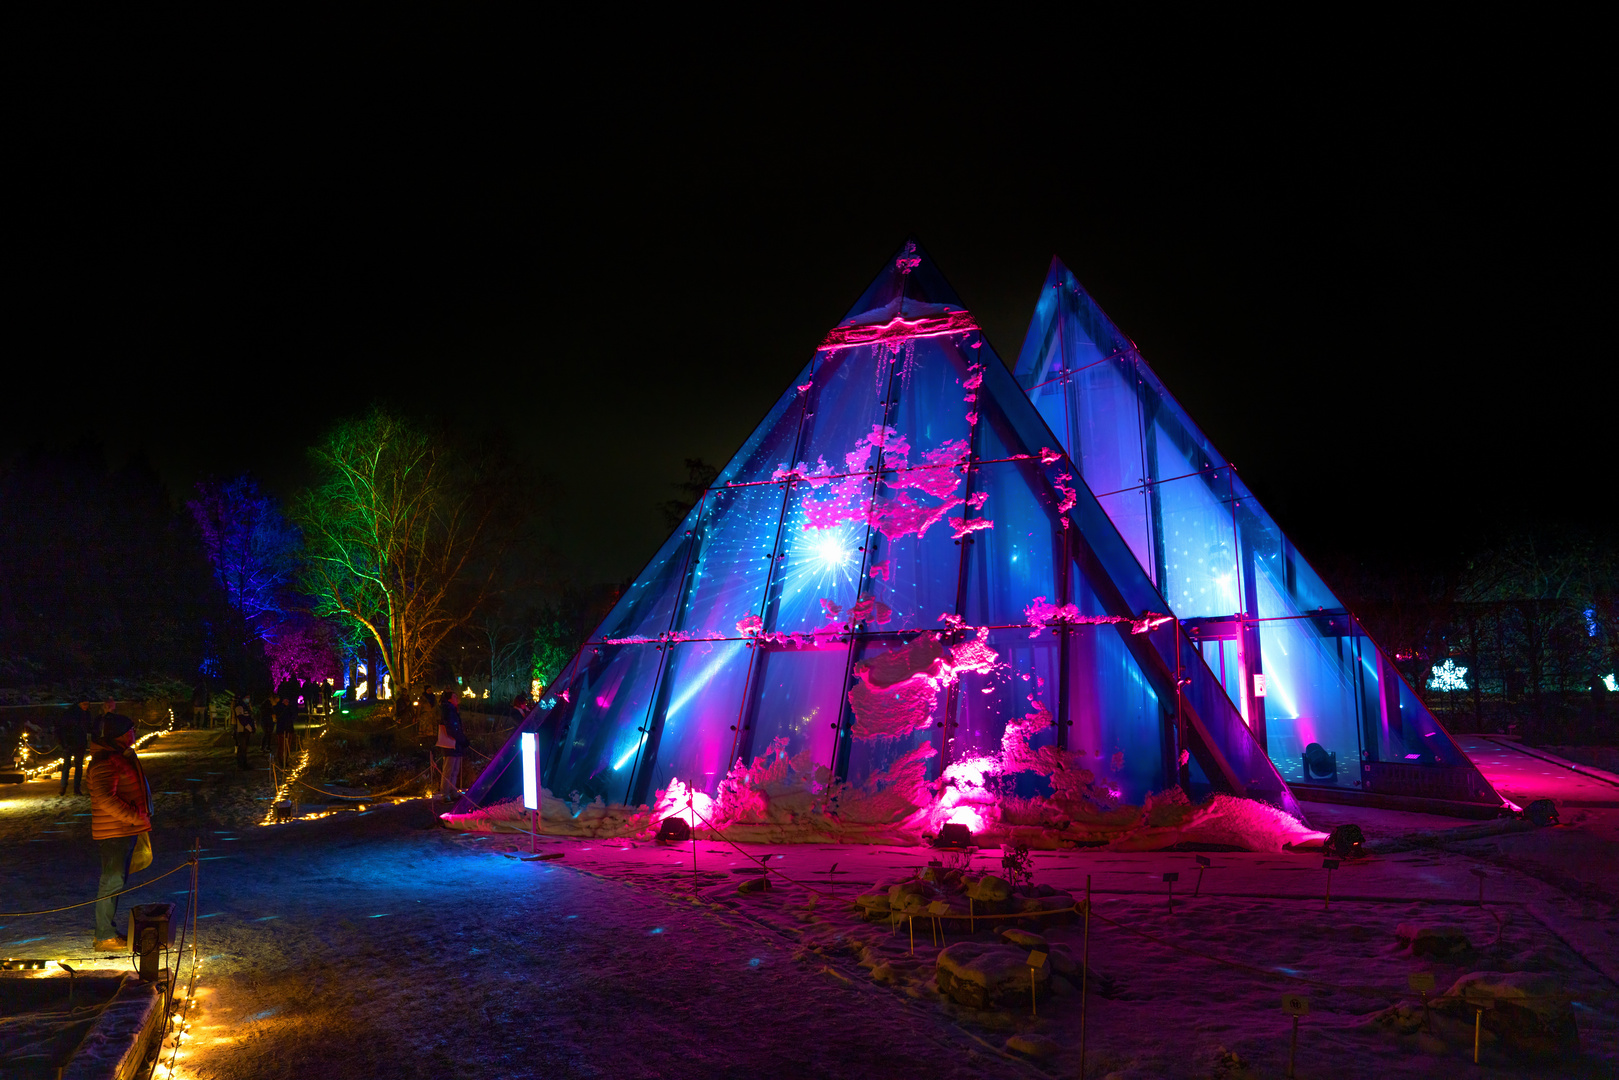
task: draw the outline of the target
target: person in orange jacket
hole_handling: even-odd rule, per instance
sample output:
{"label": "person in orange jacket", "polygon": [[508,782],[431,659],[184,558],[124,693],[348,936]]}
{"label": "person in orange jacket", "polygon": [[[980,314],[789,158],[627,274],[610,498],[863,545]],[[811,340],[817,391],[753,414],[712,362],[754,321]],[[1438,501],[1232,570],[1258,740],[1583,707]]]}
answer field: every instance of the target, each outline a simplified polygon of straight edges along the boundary
{"label": "person in orange jacket", "polygon": [[135,736],[133,720],[111,713],[104,717],[101,731],[91,740],[92,758],[85,777],[90,791],[92,814],[92,835],[99,845],[102,872],[95,911],[95,950],[120,951],[129,948],[126,938],[118,933],[115,924],[119,892],[125,888],[132,856],[140,837],[152,829],[150,788],[132,748]]}

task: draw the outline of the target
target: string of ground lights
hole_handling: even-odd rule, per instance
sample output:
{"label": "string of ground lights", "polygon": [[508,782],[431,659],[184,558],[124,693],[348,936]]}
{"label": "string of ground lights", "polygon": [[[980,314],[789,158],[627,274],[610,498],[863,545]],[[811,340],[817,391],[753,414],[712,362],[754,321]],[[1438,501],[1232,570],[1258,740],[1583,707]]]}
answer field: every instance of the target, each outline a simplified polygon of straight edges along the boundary
{"label": "string of ground lights", "polygon": [[[24,766],[22,770],[25,782],[31,782],[48,777],[52,773],[57,771],[64,760],[63,756],[57,756],[33,766]],[[132,747],[137,750],[155,738],[172,733],[174,729],[175,719],[172,707],[168,710],[168,722],[166,726],[150,731],[136,740]],[[28,733],[25,728],[20,735],[19,756],[23,757],[35,753],[27,744]],[[45,753],[50,754],[60,750],[59,746]]]}

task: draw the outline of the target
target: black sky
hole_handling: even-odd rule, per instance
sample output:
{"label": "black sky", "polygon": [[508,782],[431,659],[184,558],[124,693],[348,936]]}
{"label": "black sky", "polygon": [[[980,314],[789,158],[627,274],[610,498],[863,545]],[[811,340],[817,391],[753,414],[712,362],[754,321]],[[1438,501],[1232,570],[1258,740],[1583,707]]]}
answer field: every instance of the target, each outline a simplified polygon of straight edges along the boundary
{"label": "black sky", "polygon": [[724,462],[907,233],[920,237],[1008,363],[1014,360],[1051,255],[1064,258],[1307,554],[1330,559],[1462,549],[1496,526],[1543,519],[1611,529],[1614,374],[1606,336],[1608,228],[1599,140],[1578,73],[1512,74],[1488,57],[1285,54],[1260,41],[1212,60],[1190,26],[1089,43],[1082,57],[1131,56],[1129,64],[991,62],[971,36],[839,52],[835,35],[786,52],[639,44],[633,55],[595,39],[561,40],[551,26],[498,23],[481,13],[363,27],[179,24],[41,28],[21,79],[13,189],[13,385],[4,448],[95,435],[120,457],[144,453],[178,494],[201,476],[249,470],[283,494],[301,482],[304,450],[335,419],[376,401],[457,421],[515,446],[533,471],[557,547],[585,579],[633,575],[663,537],[657,509],[689,456]]}

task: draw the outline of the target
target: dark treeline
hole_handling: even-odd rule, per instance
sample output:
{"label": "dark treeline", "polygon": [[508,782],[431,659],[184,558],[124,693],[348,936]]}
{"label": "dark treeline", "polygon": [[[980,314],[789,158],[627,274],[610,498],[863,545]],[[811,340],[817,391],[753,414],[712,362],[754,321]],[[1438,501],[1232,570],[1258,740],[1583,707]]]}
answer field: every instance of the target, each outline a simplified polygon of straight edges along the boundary
{"label": "dark treeline", "polygon": [[[251,477],[211,478],[184,492],[171,491],[142,459],[114,465],[104,445],[87,439],[67,448],[32,448],[0,461],[0,705],[96,698],[183,700],[196,689],[263,693],[287,680],[357,675],[356,659],[370,668],[369,693],[376,692],[380,649],[361,628],[322,609],[323,596],[309,586],[307,522],[297,511],[313,489],[296,492],[285,502],[259,490]],[[488,490],[478,508],[480,535],[446,589],[452,626],[414,679],[417,689],[463,682],[491,692],[490,703],[530,691],[534,679],[549,680],[584,640],[623,587],[572,582],[534,531],[536,484],[508,470],[510,460],[463,437],[404,421],[446,461],[444,491]],[[495,581],[474,602],[461,579]]]}
{"label": "dark treeline", "polygon": [[115,681],[158,684],[130,696],[162,696],[176,692],[175,679],[186,680],[209,648],[211,630],[227,618],[227,609],[194,528],[173,503],[157,475],[138,458],[112,469],[101,446],[85,441],[64,452],[29,451],[0,464],[0,691],[50,684],[68,695],[111,692]]}
{"label": "dark treeline", "polygon": [[1323,568],[1328,581],[1376,640],[1392,655],[1417,694],[1454,730],[1513,731],[1543,743],[1608,743],[1619,741],[1619,693],[1612,688],[1619,668],[1619,544],[1610,533],[1569,526],[1534,526],[1503,533],[1454,558],[1421,565],[1393,561],[1343,561]]}
{"label": "dark treeline", "polygon": [[[117,693],[131,697],[182,696],[199,681],[253,691],[270,684],[272,663],[314,665],[300,675],[322,678],[339,651],[365,658],[377,652],[351,625],[315,618],[312,596],[287,594],[273,614],[281,637],[266,632],[212,565],[194,500],[177,499],[140,459],[111,467],[102,447],[87,441],[64,451],[31,450],[0,463],[0,704]],[[1448,724],[1460,730],[1512,730],[1544,742],[1615,742],[1619,695],[1609,688],[1619,663],[1619,546],[1606,532],[1549,526],[1506,532],[1452,558],[1422,563],[1400,556],[1329,562],[1321,568],[1327,581],[1398,664],[1413,687]],[[499,570],[500,584],[440,646],[417,686],[462,680],[491,691],[491,702],[529,691],[534,678],[549,683],[607,611],[625,585],[581,583],[559,571],[529,527],[523,478],[499,476],[498,490],[516,494],[495,508],[508,558]],[[713,470],[695,459],[680,499],[660,508],[676,521]],[[1431,684],[1448,661],[1452,678],[1448,690]]]}

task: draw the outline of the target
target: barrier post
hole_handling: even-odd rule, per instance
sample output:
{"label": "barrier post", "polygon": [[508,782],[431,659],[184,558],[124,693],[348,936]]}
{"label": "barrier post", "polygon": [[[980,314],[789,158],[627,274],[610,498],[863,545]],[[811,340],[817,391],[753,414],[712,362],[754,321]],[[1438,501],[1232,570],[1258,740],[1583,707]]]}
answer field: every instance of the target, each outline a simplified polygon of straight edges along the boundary
{"label": "barrier post", "polygon": [[1086,885],[1082,955],[1081,1007],[1080,1024],[1079,1078],[1083,1080],[1085,1071],[1088,974],[1089,969],[1088,954],[1089,934],[1092,900],[1091,875],[1087,874]]}

